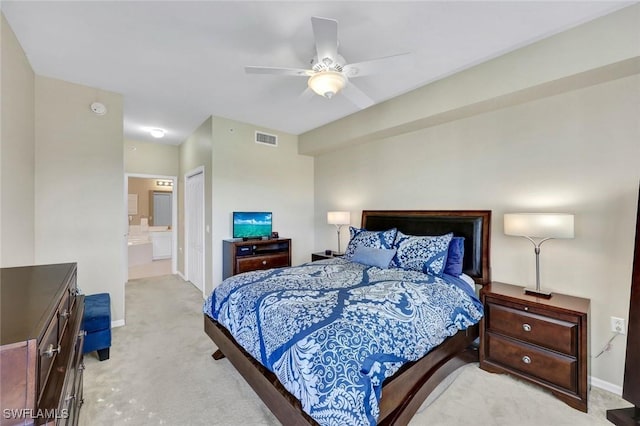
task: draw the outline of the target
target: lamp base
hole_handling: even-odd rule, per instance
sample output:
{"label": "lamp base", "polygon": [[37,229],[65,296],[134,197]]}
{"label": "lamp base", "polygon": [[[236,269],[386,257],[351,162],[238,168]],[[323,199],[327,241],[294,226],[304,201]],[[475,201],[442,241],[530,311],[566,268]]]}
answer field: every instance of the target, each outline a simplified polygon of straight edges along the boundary
{"label": "lamp base", "polygon": [[550,291],[540,290],[533,288],[525,288],[524,291],[525,294],[547,299],[551,298],[552,294]]}

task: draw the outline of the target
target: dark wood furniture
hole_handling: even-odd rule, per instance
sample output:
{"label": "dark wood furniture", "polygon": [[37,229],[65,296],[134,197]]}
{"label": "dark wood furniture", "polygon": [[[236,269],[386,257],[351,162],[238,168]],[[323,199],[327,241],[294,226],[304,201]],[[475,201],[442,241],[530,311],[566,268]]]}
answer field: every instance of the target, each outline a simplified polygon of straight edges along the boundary
{"label": "dark wood furniture", "polygon": [[234,239],[223,241],[223,279],[244,272],[282,267],[291,266],[291,239],[277,238],[279,239],[255,240],[250,240],[246,241]]}
{"label": "dark wood furniture", "polygon": [[77,425],[80,408],[82,404],[83,345],[82,321],[85,297],[77,294],[76,273],[76,263],[63,264],[32,266],[1,269],[0,290],[1,301],[0,366],[0,397],[2,412],[0,425],[29,425],[36,424]]}
{"label": "dark wood furniture", "polygon": [[[480,334],[476,325],[451,337],[418,361],[406,364],[393,376],[384,381],[377,424],[384,425],[406,425],[433,389],[452,372],[464,364],[478,360],[477,350],[473,344]],[[448,232],[465,237],[465,254],[464,269],[479,285],[490,283],[489,252],[491,211],[407,211],[396,210],[392,211],[362,211],[362,227],[371,230],[382,230],[396,227],[406,234],[419,235],[438,235]],[[275,375],[262,366],[241,347],[224,327],[204,314],[204,330],[219,348],[212,356],[217,360],[226,356],[278,419],[285,425],[311,425],[318,424],[302,410],[300,402],[284,388]]]}
{"label": "dark wood furniture", "polygon": [[331,254],[327,254],[324,252],[316,252],[311,254],[311,261],[314,261],[326,259],[330,259],[336,257],[342,257],[342,255],[338,256],[334,255],[333,253]]}
{"label": "dark wood furniture", "polygon": [[629,320],[627,334],[627,342],[622,397],[633,405],[634,407],[611,410],[607,410],[607,419],[618,426],[625,425],[636,425],[640,424],[640,362],[637,361],[640,359],[640,193],[638,199],[634,256],[631,288],[630,295]]}
{"label": "dark wood furniture", "polygon": [[550,299],[524,294],[524,287],[494,282],[480,290],[481,299],[485,307],[485,314],[481,322],[480,367],[485,370],[496,373],[508,373],[541,386],[552,392],[555,396],[575,408],[587,413],[588,391],[588,357],[587,353],[588,331],[589,300],[557,293]]}

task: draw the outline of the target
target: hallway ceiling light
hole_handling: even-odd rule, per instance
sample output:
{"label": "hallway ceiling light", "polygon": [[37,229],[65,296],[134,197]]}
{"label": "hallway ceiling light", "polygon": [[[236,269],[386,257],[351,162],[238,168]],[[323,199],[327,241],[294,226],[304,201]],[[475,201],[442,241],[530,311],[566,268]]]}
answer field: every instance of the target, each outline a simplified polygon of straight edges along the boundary
{"label": "hallway ceiling light", "polygon": [[166,130],[158,128],[153,128],[149,130],[149,132],[153,138],[161,138],[165,136],[166,134]]}

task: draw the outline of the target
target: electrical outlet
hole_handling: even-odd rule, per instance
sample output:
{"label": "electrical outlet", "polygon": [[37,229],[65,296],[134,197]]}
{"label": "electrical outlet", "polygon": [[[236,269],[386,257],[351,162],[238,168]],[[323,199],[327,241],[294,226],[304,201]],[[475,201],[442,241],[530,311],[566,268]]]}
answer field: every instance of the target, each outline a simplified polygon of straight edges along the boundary
{"label": "electrical outlet", "polygon": [[625,320],[621,318],[615,317],[611,317],[611,331],[615,333],[622,334],[626,334]]}

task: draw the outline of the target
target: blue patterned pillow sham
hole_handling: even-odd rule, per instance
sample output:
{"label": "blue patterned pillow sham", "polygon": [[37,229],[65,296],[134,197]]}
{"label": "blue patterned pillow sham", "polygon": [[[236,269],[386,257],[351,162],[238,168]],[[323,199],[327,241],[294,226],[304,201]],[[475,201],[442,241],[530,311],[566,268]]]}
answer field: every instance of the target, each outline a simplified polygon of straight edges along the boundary
{"label": "blue patterned pillow sham", "polygon": [[399,268],[418,271],[437,276],[441,276],[444,270],[448,253],[449,245],[453,237],[453,233],[449,233],[441,236],[416,236],[406,235],[398,231],[394,245],[396,248],[396,255],[393,260],[393,266]]}
{"label": "blue patterned pillow sham", "polygon": [[345,253],[344,258],[348,260],[352,259],[358,246],[361,246],[380,249],[391,249],[396,238],[397,229],[395,228],[383,231],[368,231],[364,229],[360,229],[350,226],[350,240]]}
{"label": "blue patterned pillow sham", "polygon": [[448,253],[444,270],[444,273],[455,276],[460,276],[463,272],[464,244],[464,237],[460,237],[454,236],[451,241],[449,245]]}

